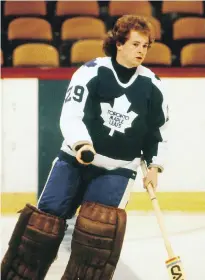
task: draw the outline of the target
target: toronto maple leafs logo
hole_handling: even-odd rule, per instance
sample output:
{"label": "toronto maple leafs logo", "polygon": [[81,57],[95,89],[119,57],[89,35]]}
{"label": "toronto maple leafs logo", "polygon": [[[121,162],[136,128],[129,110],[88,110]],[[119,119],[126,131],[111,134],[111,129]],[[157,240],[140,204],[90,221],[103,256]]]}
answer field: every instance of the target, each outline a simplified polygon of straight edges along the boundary
{"label": "toronto maple leafs logo", "polygon": [[116,98],[115,98],[114,102],[114,106],[112,107],[107,103],[101,103],[101,109],[102,111],[101,116],[104,120],[104,125],[110,128],[111,128],[109,135],[111,136],[114,134],[115,130],[124,133],[126,128],[130,128],[133,121],[138,115],[132,111],[128,113],[127,112],[131,104],[125,95],[120,96],[122,97]]}

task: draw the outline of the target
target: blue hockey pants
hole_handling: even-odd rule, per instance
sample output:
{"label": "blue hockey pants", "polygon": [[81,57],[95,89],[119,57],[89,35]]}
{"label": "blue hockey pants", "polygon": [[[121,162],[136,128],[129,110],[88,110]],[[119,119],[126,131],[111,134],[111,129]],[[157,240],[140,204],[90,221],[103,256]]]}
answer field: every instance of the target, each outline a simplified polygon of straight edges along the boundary
{"label": "blue hockey pants", "polygon": [[124,209],[128,201],[130,192],[136,176],[136,172],[132,170],[124,168],[118,168],[113,170],[109,170],[91,165],[86,166],[79,163],[77,161],[74,157],[67,154],[60,150],[59,156],[54,161],[46,183],[38,202],[38,208],[43,211],[66,219],[72,218],[79,206],[86,201],[95,202],[110,206],[117,207]]}

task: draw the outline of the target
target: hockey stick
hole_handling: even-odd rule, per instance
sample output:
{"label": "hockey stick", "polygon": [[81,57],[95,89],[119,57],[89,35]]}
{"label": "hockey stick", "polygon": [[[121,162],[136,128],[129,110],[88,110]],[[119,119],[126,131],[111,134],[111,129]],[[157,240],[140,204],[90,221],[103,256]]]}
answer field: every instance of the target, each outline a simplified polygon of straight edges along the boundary
{"label": "hockey stick", "polygon": [[[170,279],[171,280],[185,280],[185,277],[183,268],[181,262],[180,257],[175,255],[172,248],[168,238],[167,230],[166,230],[162,213],[155,193],[151,184],[150,183],[147,187],[147,191],[151,200],[152,204],[161,232],[167,252],[169,259],[165,262],[167,267]],[[144,177],[146,177],[147,173],[147,167],[144,161],[142,159],[141,164],[141,169]]]}

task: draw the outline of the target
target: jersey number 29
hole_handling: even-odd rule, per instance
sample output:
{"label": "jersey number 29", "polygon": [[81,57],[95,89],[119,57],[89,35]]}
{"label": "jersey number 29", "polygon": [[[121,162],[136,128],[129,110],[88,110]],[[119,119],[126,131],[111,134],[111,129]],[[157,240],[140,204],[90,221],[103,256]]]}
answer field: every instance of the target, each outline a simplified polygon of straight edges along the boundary
{"label": "jersey number 29", "polygon": [[71,96],[72,91],[73,87],[72,85],[70,88],[69,87],[67,92],[66,94],[65,103],[69,102],[72,99],[78,102],[81,102],[83,98],[84,91],[84,87],[83,87],[79,85],[78,85],[74,87],[73,95]]}

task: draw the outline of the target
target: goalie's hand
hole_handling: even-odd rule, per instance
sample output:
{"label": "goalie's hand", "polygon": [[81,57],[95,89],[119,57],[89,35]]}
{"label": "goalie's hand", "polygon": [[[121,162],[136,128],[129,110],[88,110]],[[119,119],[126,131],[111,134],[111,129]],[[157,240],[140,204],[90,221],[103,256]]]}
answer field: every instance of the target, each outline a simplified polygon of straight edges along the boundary
{"label": "goalie's hand", "polygon": [[76,158],[78,162],[82,164],[87,165],[91,164],[94,159],[94,157],[96,153],[96,152],[93,147],[92,145],[86,144],[82,146],[76,153]]}
{"label": "goalie's hand", "polygon": [[156,167],[151,167],[151,168],[147,170],[147,176],[143,179],[144,187],[145,188],[147,188],[148,185],[151,184],[155,192],[157,187],[158,181],[158,168]]}

